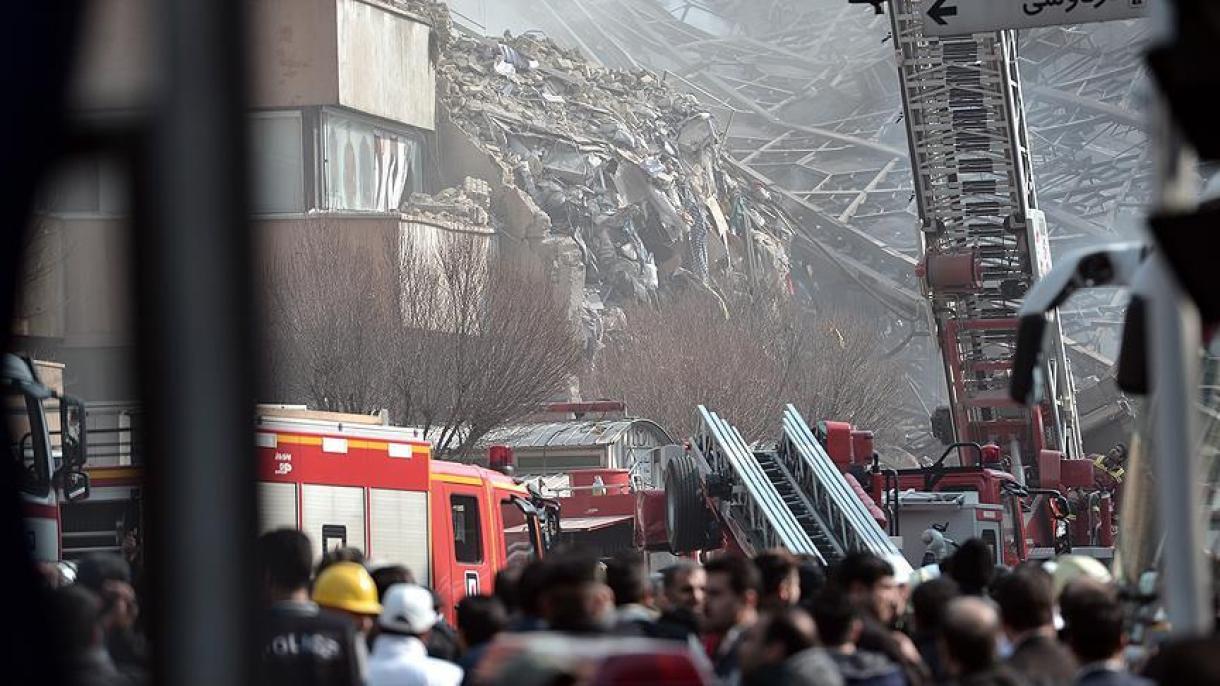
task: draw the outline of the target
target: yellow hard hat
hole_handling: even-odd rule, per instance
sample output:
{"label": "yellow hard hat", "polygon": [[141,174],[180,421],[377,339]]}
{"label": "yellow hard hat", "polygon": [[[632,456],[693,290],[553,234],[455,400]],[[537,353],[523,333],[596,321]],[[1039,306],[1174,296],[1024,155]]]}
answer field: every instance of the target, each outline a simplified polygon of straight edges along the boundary
{"label": "yellow hard hat", "polygon": [[378,599],[377,588],[372,578],[362,565],[354,562],[338,562],[328,566],[318,577],[313,588],[312,598],[318,605],[329,608],[343,610],[360,615],[379,615],[382,609]]}

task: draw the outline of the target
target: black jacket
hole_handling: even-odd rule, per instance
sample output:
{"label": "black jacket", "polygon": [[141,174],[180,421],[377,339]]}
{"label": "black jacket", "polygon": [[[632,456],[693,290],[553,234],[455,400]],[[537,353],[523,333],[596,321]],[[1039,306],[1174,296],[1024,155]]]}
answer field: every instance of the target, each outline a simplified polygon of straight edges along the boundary
{"label": "black jacket", "polygon": [[1034,635],[1017,644],[1007,663],[1010,668],[1024,677],[1031,686],[1070,686],[1073,682],[1079,667],[1072,653],[1056,639],[1040,635]]}
{"label": "black jacket", "polygon": [[322,611],[312,603],[285,602],[277,604],[267,610],[264,616],[259,684],[291,686],[360,686],[363,681],[362,654],[358,648],[355,630],[349,620]]}

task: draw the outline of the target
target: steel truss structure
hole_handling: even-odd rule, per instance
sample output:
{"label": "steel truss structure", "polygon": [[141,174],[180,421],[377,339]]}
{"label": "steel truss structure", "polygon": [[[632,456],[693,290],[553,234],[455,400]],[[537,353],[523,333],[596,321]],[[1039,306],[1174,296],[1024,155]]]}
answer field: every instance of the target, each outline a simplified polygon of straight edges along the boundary
{"label": "steel truss structure", "polygon": [[[823,280],[827,263],[903,325],[924,320],[924,302],[916,272],[922,248],[917,231],[920,198],[912,181],[902,90],[895,76],[894,41],[890,18],[874,16],[867,7],[836,0],[701,0],[544,0],[538,20],[559,42],[577,46],[607,66],[661,70],[670,83],[698,96],[726,126],[726,150],[751,174],[781,194],[803,229],[793,246],[794,257],[812,262]],[[1056,27],[1025,32],[1006,46],[1024,75],[1026,154],[1038,185],[1037,203],[1044,213],[1052,251],[1114,235],[1135,224],[1151,188],[1143,118],[1134,110],[1143,78],[1138,48],[1146,31],[1140,21],[1077,27]],[[1067,350],[1077,377],[1108,378],[1117,339],[1112,326],[1101,331],[1087,324],[1099,307],[1110,311],[1122,301],[1111,291],[1074,304],[1085,313],[1065,313]],[[922,384],[936,371],[930,348],[916,338],[912,360],[923,368]],[[1006,279],[998,277],[999,261],[992,255],[987,269],[997,289]],[[973,178],[968,188],[981,191],[983,178]]]}

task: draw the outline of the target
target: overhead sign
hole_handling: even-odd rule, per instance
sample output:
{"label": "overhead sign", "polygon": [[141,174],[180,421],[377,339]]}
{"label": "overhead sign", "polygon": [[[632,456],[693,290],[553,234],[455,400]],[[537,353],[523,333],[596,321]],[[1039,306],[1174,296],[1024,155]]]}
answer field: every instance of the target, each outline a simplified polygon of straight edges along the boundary
{"label": "overhead sign", "polygon": [[925,0],[921,3],[924,35],[943,36],[990,32],[1008,29],[1021,29],[1045,26],[1076,24],[1143,17],[1146,13],[1147,5],[1153,0]]}

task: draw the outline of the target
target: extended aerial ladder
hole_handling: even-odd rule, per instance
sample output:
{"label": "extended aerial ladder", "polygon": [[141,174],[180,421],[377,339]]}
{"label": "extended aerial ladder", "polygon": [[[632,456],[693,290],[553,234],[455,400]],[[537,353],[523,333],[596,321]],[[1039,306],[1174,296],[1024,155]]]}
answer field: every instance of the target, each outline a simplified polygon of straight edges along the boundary
{"label": "extended aerial ladder", "polygon": [[735,545],[748,555],[775,547],[813,556],[824,563],[833,563],[856,549],[870,551],[889,560],[903,579],[911,568],[826,453],[801,415],[790,404],[783,414],[783,433],[778,443],[749,446],[734,426],[703,406],[698,407],[699,425],[685,453],[669,459],[664,467],[667,502],[667,526],[674,549],[681,552],[719,545],[709,534],[707,524],[716,521]]}
{"label": "extended aerial ladder", "polygon": [[1051,265],[1046,221],[1037,204],[1017,64],[1017,45],[1015,31],[935,38],[923,35],[920,4],[912,0],[890,0],[890,17],[897,58],[921,232],[921,257],[917,269],[924,288],[943,359],[954,441],[1001,445],[1012,462],[1013,472],[1024,478],[1023,467],[1031,466],[1035,480],[1042,463],[1083,457],[1072,381],[1058,319],[1048,322],[1050,349],[1040,365],[1048,391],[1042,402],[1027,409],[1011,399],[1007,392],[1017,341],[1018,313],[1027,290]]}

